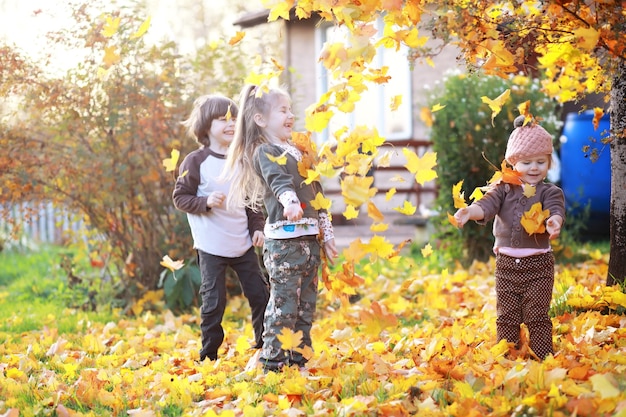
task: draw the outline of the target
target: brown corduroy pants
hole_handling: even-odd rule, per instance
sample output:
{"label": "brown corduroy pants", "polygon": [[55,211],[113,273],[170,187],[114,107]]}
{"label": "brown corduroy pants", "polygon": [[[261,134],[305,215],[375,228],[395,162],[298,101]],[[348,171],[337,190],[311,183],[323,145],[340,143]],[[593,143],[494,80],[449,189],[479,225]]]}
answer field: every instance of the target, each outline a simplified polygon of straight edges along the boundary
{"label": "brown corduroy pants", "polygon": [[496,258],[497,330],[497,341],[504,339],[518,345],[520,340],[520,327],[523,322],[529,330],[530,348],[540,359],[544,359],[547,355],[553,353],[552,332],[552,323],[548,313],[551,301],[554,282],[554,257],[551,251],[547,253],[519,258],[498,254]]}

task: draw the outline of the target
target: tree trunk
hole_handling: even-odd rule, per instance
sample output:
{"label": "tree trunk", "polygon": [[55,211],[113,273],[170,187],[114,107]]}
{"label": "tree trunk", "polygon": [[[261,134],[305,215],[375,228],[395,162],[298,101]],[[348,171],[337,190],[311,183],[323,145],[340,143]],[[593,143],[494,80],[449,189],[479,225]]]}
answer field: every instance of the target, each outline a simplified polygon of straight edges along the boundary
{"label": "tree trunk", "polygon": [[611,286],[620,283],[623,287],[626,279],[626,62],[620,60],[613,82],[611,94],[610,127],[611,142],[610,146],[611,160],[611,193],[610,216],[610,256],[607,280],[607,285]]}

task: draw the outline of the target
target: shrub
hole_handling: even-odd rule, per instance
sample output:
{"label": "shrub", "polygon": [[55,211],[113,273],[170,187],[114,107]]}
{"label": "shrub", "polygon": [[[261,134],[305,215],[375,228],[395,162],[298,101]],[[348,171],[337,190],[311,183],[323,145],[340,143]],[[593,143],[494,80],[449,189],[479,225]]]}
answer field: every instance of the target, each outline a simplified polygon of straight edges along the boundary
{"label": "shrub", "polygon": [[[552,134],[557,135],[556,104],[540,92],[539,80],[521,76],[505,78],[458,74],[447,77],[441,87],[433,91],[428,100],[431,107],[438,103],[446,106],[435,113],[431,136],[438,161],[437,167],[439,192],[436,203],[439,213],[434,220],[436,230],[435,239],[439,241],[439,245],[451,254],[453,259],[461,260],[466,266],[473,260],[486,261],[491,254],[494,240],[489,226],[484,227],[469,221],[460,231],[448,222],[446,213],[453,214],[456,210],[453,205],[452,186],[463,180],[463,190],[467,200],[475,188],[485,186],[494,173],[494,167],[499,169],[504,156],[507,140],[513,128],[513,119],[520,114],[516,107],[527,100],[531,101],[531,112],[535,117],[542,118],[541,124]],[[490,107],[480,99],[485,96],[492,100],[508,89],[512,90],[510,96],[500,113],[492,120]]]}
{"label": "shrub", "polygon": [[[231,95],[240,89],[248,61],[238,45],[219,44],[219,51],[206,47],[191,59],[181,56],[175,43],[167,43],[151,46],[135,35],[146,15],[144,11],[112,8],[110,15],[102,12],[108,8],[96,1],[74,6],[75,24],[62,33],[50,34],[54,42],[84,55],[82,62],[61,76],[52,76],[41,71],[41,66],[28,60],[11,47],[0,45],[0,90],[7,93],[12,102],[20,103],[19,117],[0,119],[0,146],[5,151],[0,158],[0,169],[3,179],[0,202],[10,204],[26,200],[50,201],[79,215],[90,230],[89,237],[96,258],[108,260],[120,299],[128,301],[157,286],[162,268],[159,262],[165,253],[176,259],[193,257],[191,239],[184,214],[174,209],[171,199],[174,182],[174,174],[165,170],[162,162],[175,147],[183,156],[198,145],[191,139],[186,137],[180,122],[187,117],[194,99],[200,94],[219,91]],[[106,18],[119,20],[119,25],[113,34],[104,35]]]}

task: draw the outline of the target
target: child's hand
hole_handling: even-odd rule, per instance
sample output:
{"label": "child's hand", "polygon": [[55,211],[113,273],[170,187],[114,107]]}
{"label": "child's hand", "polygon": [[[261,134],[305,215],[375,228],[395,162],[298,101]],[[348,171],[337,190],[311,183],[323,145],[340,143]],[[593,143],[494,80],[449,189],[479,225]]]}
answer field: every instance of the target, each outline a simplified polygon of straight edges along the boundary
{"label": "child's hand", "polygon": [[264,243],[264,235],[262,231],[258,230],[253,233],[252,240],[252,242],[255,247],[262,247]]}
{"label": "child's hand", "polygon": [[211,208],[216,207],[218,207],[222,205],[225,199],[226,195],[223,193],[219,191],[214,191],[208,196],[207,201],[207,207]]}
{"label": "child's hand", "polygon": [[559,237],[562,224],[563,220],[560,215],[554,215],[549,218],[546,222],[546,230],[549,234],[549,237],[551,240]]}
{"label": "child's hand", "polygon": [[456,220],[459,227],[461,228],[469,221],[470,217],[470,211],[468,207],[466,207],[458,210],[457,211],[454,215],[455,220]]}
{"label": "child's hand", "polygon": [[303,215],[303,210],[299,203],[288,204],[284,209],[283,215],[290,221],[296,221],[301,219]]}
{"label": "child's hand", "polygon": [[334,238],[324,242],[324,248],[328,261],[331,265],[335,265],[333,259],[337,257],[338,255],[338,251],[335,244],[335,240]]}

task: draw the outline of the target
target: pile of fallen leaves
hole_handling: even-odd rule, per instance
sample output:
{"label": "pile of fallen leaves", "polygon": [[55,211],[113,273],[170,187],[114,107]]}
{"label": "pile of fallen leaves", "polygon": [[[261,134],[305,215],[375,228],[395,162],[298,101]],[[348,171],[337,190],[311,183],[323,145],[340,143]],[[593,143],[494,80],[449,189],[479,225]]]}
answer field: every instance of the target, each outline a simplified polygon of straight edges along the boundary
{"label": "pile of fallen leaves", "polygon": [[255,353],[250,346],[252,338],[248,306],[242,298],[231,299],[225,322],[226,339],[217,361],[198,362],[199,335],[197,315],[175,316],[167,311],[159,315],[148,312],[134,319],[124,318],[104,325],[86,321],[80,312],[66,311],[59,314],[75,314],[82,330],[75,334],[61,334],[52,326],[20,334],[0,334],[0,416],[102,416],[106,415],[155,416],[267,416],[271,415],[388,416],[418,415],[423,416],[626,416],[626,296],[615,288],[605,288],[606,255],[579,265],[557,267],[554,302],[565,312],[553,318],[555,355],[539,363],[525,343],[518,349],[495,341],[494,263],[476,263],[467,269],[433,271],[404,258],[394,263],[368,265],[362,274],[365,281],[350,300],[338,300],[322,289],[313,335],[315,353],[305,369],[288,368],[279,373],[266,373],[248,363]]}

